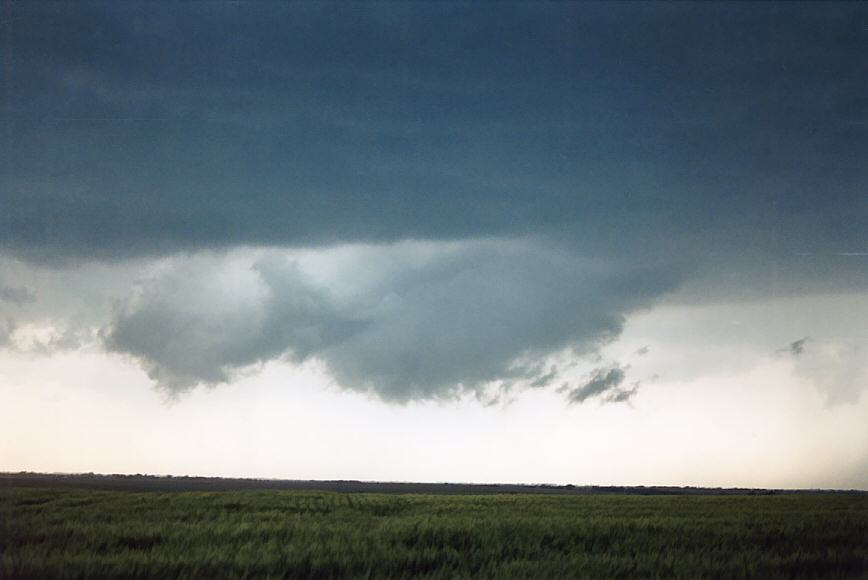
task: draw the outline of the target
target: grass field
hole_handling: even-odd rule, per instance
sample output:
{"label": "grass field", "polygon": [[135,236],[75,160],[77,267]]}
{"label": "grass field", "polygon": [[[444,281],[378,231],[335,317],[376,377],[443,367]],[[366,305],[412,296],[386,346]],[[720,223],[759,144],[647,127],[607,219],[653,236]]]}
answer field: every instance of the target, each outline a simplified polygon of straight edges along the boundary
{"label": "grass field", "polygon": [[0,488],[0,577],[5,578],[144,578],[220,578],[224,577],[317,578],[485,577],[502,578],[655,578],[781,578],[785,577],[868,578],[868,495],[693,496],[391,495],[283,491],[151,492],[7,488]]}

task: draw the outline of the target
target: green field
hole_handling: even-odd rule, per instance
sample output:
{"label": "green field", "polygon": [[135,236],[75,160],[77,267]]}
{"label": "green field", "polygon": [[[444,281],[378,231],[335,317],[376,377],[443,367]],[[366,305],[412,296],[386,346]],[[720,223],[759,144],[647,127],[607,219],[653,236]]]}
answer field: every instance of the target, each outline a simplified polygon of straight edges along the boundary
{"label": "green field", "polygon": [[677,496],[597,495],[578,496],[536,495],[384,495],[284,491],[148,492],[10,488],[0,489],[0,578],[108,578],[212,578],[227,577],[314,578],[487,577],[504,578],[633,577],[694,578],[868,577],[868,495]]}

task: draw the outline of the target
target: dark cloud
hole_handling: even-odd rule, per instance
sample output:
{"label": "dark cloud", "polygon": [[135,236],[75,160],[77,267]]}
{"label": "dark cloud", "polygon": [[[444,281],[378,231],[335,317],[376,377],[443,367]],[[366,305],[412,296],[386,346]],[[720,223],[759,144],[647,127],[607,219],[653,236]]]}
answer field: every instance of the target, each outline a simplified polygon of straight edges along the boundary
{"label": "dark cloud", "polygon": [[785,354],[797,357],[803,355],[805,352],[807,343],[811,341],[811,337],[807,336],[806,337],[796,340],[784,347],[777,350],[777,354]]}
{"label": "dark cloud", "polygon": [[574,388],[565,385],[567,392],[567,398],[570,403],[582,403],[591,398],[596,398],[606,402],[626,402],[638,391],[639,383],[633,383],[629,389],[621,387],[625,381],[628,368],[616,364],[609,367],[598,368],[592,372],[586,383]]}
{"label": "dark cloud", "polygon": [[0,286],[0,301],[6,301],[15,304],[21,304],[33,302],[35,298],[34,293],[25,287],[18,287]]}
{"label": "dark cloud", "polygon": [[[394,400],[445,396],[495,380],[544,386],[554,380],[540,361],[559,348],[588,353],[620,333],[624,317],[687,280],[699,301],[751,292],[777,296],[814,289],[864,289],[868,276],[861,254],[868,245],[868,167],[868,114],[863,93],[868,71],[868,6],[857,4],[742,5],[561,3],[493,6],[475,3],[386,4],[210,3],[13,3],[4,17],[5,110],[0,123],[6,148],[0,171],[0,252],[40,267],[71,269],[93,259],[129,268],[134,259],[164,258],[169,267],[144,281],[120,305],[101,335],[107,349],[135,357],[162,387],[178,393],[197,384],[225,382],[249,367],[278,358],[323,360],[339,384]],[[355,244],[378,244],[358,252],[335,279],[320,281],[312,268],[280,257],[277,248],[340,248]],[[242,247],[265,252],[255,264],[213,258]],[[635,391],[619,385],[598,397],[625,401]],[[435,242],[436,251],[405,250],[407,240]],[[10,286],[3,300],[26,302],[28,295]],[[57,348],[79,340],[61,332]]]}
{"label": "dark cloud", "polygon": [[385,399],[397,401],[450,396],[462,390],[475,390],[490,381],[526,381],[541,385],[549,382],[548,372],[536,362],[558,349],[573,348],[577,354],[586,353],[620,334],[624,317],[677,284],[677,273],[647,269],[624,272],[615,265],[591,261],[548,248],[528,244],[483,242],[425,249],[416,245],[352,250],[345,266],[325,285],[297,263],[273,252],[250,263],[200,259],[186,261],[144,283],[117,313],[102,335],[109,350],[138,357],[154,380],[166,389],[181,391],[202,383],[225,382],[249,365],[285,356],[299,362],[314,358],[324,361],[340,386],[372,392]]}
{"label": "dark cloud", "polygon": [[650,352],[650,347],[646,345],[638,349],[635,353],[638,356],[644,356]]}
{"label": "dark cloud", "polygon": [[31,259],[109,258],[244,245],[312,245],[416,239],[547,236],[597,255],[645,254],[720,266],[751,252],[776,258],[802,252],[865,251],[868,204],[863,196],[868,150],[864,82],[868,74],[867,8],[860,4],[776,6],[673,4],[530,4],[523,6],[445,3],[403,5],[263,3],[106,4],[16,3],[9,7],[3,53],[8,72],[3,134],[9,143],[0,179],[0,246]]}
{"label": "dark cloud", "polygon": [[810,340],[810,337],[804,337],[804,338],[797,340],[793,342],[788,345],[787,349],[789,353],[795,356],[801,355],[804,352],[806,343]]}

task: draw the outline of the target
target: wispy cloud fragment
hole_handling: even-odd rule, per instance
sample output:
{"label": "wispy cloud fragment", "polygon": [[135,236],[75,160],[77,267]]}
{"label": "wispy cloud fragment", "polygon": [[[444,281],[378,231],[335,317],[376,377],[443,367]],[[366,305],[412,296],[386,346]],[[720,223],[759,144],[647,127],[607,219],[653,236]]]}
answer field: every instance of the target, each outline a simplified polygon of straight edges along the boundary
{"label": "wispy cloud fragment", "polygon": [[[626,372],[630,367],[616,364],[612,366],[595,369],[591,374],[587,381],[579,386],[568,391],[567,398],[570,403],[582,403],[591,398],[598,398],[604,402],[626,402],[638,391],[639,382],[633,382],[630,388],[623,388],[622,386],[626,379]],[[568,390],[568,385],[564,385]]]}
{"label": "wispy cloud fragment", "polygon": [[794,341],[777,351],[778,353],[787,354],[794,356],[801,356],[805,351],[806,345],[811,339],[808,335],[802,338]]}

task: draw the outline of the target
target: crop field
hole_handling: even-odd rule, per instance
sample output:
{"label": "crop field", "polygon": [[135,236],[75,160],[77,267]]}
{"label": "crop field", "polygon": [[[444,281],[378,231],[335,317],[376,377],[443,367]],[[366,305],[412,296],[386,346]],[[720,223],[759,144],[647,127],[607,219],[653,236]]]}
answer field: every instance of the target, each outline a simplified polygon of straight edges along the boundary
{"label": "crop field", "polygon": [[868,496],[847,494],[738,496],[541,495],[519,494],[463,495],[346,493],[303,491],[105,491],[8,487],[0,488],[0,578],[454,578],[473,577],[496,578],[853,578],[868,577]]}

